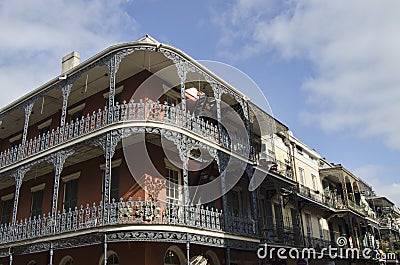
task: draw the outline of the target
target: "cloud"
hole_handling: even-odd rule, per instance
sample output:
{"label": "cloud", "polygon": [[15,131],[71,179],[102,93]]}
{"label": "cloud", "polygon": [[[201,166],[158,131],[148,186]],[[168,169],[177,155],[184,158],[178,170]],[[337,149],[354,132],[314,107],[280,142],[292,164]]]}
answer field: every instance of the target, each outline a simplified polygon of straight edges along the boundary
{"label": "cloud", "polygon": [[59,74],[61,69],[61,57],[74,50],[81,52],[81,60],[85,59],[110,45],[122,40],[124,35],[135,32],[137,25],[134,19],[127,14],[124,9],[125,2],[118,0],[114,1],[98,0],[80,1],[76,0],[62,1],[40,0],[25,1],[21,0],[5,0],[0,3],[0,33],[2,37],[0,44],[0,81],[1,89],[0,106],[4,106],[29,91],[34,89]]}
{"label": "cloud", "polygon": [[213,21],[221,28],[224,36],[219,43],[229,48],[229,43],[240,41],[244,44],[241,52],[225,49],[224,55],[229,56],[234,59],[247,58],[263,53],[278,54],[283,60],[302,59],[310,62],[316,71],[302,83],[302,90],[306,93],[308,101],[305,109],[301,115],[302,120],[317,124],[328,133],[352,132],[361,137],[379,137],[389,147],[400,150],[400,124],[397,117],[400,113],[400,48],[400,37],[398,33],[400,1],[391,1],[383,3],[372,1],[287,1],[280,4],[273,1],[266,1],[268,6],[263,9],[249,1],[240,0],[236,2]]}
{"label": "cloud", "polygon": [[390,182],[389,179],[383,179],[382,176],[384,174],[386,175],[395,174],[395,171],[391,170],[384,166],[372,164],[366,165],[362,167],[355,169],[354,172],[357,176],[361,176],[364,181],[371,185],[378,196],[384,196],[388,198],[397,205],[400,205],[400,192],[399,194],[400,186],[400,182]]}

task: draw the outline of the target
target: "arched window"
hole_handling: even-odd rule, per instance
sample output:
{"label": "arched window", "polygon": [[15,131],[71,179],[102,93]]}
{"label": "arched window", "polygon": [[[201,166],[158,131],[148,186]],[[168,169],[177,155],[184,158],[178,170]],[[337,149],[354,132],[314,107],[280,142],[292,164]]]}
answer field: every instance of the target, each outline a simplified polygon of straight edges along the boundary
{"label": "arched window", "polygon": [[205,257],[207,260],[207,265],[220,265],[220,263],[218,257],[215,252],[211,250],[207,250],[205,253]]}
{"label": "arched window", "polygon": [[73,265],[74,263],[73,258],[70,256],[66,256],[61,260],[60,265]]}
{"label": "arched window", "polygon": [[167,250],[165,254],[164,263],[164,265],[179,265],[184,264],[185,258],[185,257],[182,251],[179,247],[175,246],[170,246]]}
{"label": "arched window", "polygon": [[[107,251],[107,265],[119,265],[119,258],[116,252],[115,252],[111,250]],[[104,265],[104,254],[103,254],[100,259],[99,265]]]}
{"label": "arched window", "polygon": [[28,262],[27,265],[37,265],[36,261],[32,260]]}

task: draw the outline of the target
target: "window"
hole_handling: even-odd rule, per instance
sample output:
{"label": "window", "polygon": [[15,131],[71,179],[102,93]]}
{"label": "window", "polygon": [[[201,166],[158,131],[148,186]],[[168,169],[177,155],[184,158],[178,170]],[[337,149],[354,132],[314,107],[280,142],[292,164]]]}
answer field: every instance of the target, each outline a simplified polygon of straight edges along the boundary
{"label": "window", "polygon": [[322,219],[320,218],[318,218],[318,223],[320,238],[323,239],[324,239],[324,234],[322,226]]}
{"label": "window", "polygon": [[[107,254],[107,265],[119,265],[119,258],[117,254],[113,251],[108,251]],[[103,265],[104,263],[104,254],[101,258],[101,263],[99,264]]]}
{"label": "window", "polygon": [[42,213],[43,195],[43,189],[39,190],[32,192],[32,196],[31,213],[31,218],[33,218],[35,216],[41,215]]}
{"label": "window", "polygon": [[305,214],[306,224],[306,231],[308,236],[311,236],[312,234],[312,228],[311,215],[307,213]]}
{"label": "window", "polygon": [[120,194],[120,167],[113,167],[111,171],[111,181],[110,194],[111,202],[113,199],[117,202],[119,201],[120,197],[119,192]]}
{"label": "window", "polygon": [[303,148],[297,145],[296,146],[297,152],[302,155],[303,155]]}
{"label": "window", "polygon": [[74,263],[74,262],[71,256],[67,256],[65,257],[61,260],[60,265],[73,265]]}
{"label": "window", "polygon": [[231,213],[235,216],[242,216],[242,209],[241,196],[241,192],[238,190],[232,190],[229,192],[228,199],[229,200],[228,202]]}
{"label": "window", "polygon": [[260,196],[260,217],[261,217],[263,222],[265,222],[266,218],[265,210],[266,204],[264,196]]}
{"label": "window", "polygon": [[15,136],[10,138],[9,140],[10,146],[11,148],[18,147],[18,145],[21,143],[22,135],[21,133]]}
{"label": "window", "polygon": [[11,217],[13,208],[13,199],[14,194],[12,194],[6,197],[12,197],[10,198],[2,198],[1,217],[1,224],[9,223],[11,221]]}
{"label": "window", "polygon": [[114,100],[114,102],[115,106],[117,102],[120,106],[122,102],[122,93],[119,93],[115,95]]}
{"label": "window", "polygon": [[50,119],[38,125],[39,135],[43,135],[43,134],[48,132],[49,130],[50,132],[50,128],[52,120],[53,119]]}
{"label": "window", "polygon": [[40,129],[39,130],[39,135],[42,135],[46,133],[50,130],[50,126],[46,126],[48,127],[44,127]]}
{"label": "window", "polygon": [[163,103],[165,102],[170,106],[174,105],[175,107],[178,103],[178,98],[182,97],[181,96],[180,93],[173,89],[169,86],[165,84],[162,85],[162,86],[165,93],[163,96]]}
{"label": "window", "polygon": [[317,191],[318,189],[317,181],[317,177],[313,174],[311,174],[313,187],[314,191]]}
{"label": "window", "polygon": [[83,115],[83,110],[80,110],[71,115],[71,121],[72,121],[76,122],[77,120],[80,121]]}
{"label": "window", "polygon": [[169,250],[166,254],[164,262],[165,265],[179,265],[181,264],[179,259],[177,253],[172,250]]}
{"label": "window", "polygon": [[211,250],[207,250],[205,254],[205,256],[207,260],[208,261],[206,265],[220,265],[220,263],[218,257],[215,252]]}
{"label": "window", "polygon": [[79,179],[74,179],[70,180],[65,183],[64,196],[64,210],[65,208],[67,212],[69,209],[74,210],[77,205],[78,187],[78,183]]}
{"label": "window", "polygon": [[[120,199],[120,166],[122,162],[122,159],[116,159],[111,162],[111,173],[110,194],[110,199],[112,203],[113,198],[117,203]],[[103,170],[102,189],[103,193],[104,191],[104,177],[106,164],[101,164],[99,169]]]}
{"label": "window", "polygon": [[304,175],[305,177],[304,173],[304,169],[300,167],[299,168],[299,172],[300,182],[303,186],[305,184]]}
{"label": "window", "polygon": [[[120,87],[115,88],[114,97],[114,104],[115,106],[118,101],[118,103],[120,106],[122,102],[122,97],[123,85],[119,86]],[[109,92],[107,92],[103,94],[103,96],[106,100],[106,104],[108,107],[109,99]]]}
{"label": "window", "polygon": [[290,210],[291,214],[291,218],[292,226],[294,234],[294,241],[297,246],[300,243],[301,239],[301,235],[299,215],[298,210],[294,208],[291,208]]}
{"label": "window", "polygon": [[164,265],[179,265],[184,264],[185,258],[185,256],[180,248],[176,246],[172,246],[170,247],[169,247],[165,254],[164,261]]}
{"label": "window", "polygon": [[266,227],[270,228],[273,227],[274,223],[273,213],[272,206],[271,196],[269,191],[267,191],[265,195],[265,212],[266,220],[265,218]]}
{"label": "window", "polygon": [[180,182],[180,176],[179,171],[168,168],[166,170],[166,181],[167,179],[166,186],[166,196],[167,202],[172,203],[178,204],[180,200],[180,192],[179,188]]}
{"label": "window", "polygon": [[77,118],[80,121],[84,113],[83,112],[86,105],[87,104],[83,103],[69,110],[68,111],[68,115],[70,115],[72,121],[76,122]]}
{"label": "window", "polygon": [[164,102],[165,102],[170,106],[174,105],[175,107],[177,104],[177,99],[174,97],[166,94],[165,96],[164,94]]}
{"label": "window", "polygon": [[278,204],[279,203],[274,203],[274,204],[275,222],[278,234],[278,236],[282,236],[284,232],[284,222],[283,218],[282,205]]}

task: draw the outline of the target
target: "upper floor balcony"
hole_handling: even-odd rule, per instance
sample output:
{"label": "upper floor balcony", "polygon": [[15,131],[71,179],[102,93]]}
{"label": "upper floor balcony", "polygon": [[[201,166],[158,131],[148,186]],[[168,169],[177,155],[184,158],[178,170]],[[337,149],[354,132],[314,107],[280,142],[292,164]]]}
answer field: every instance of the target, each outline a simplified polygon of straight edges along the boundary
{"label": "upper floor balcony", "polygon": [[300,184],[298,188],[298,193],[303,196],[313,201],[329,207],[335,206],[335,204],[324,194],[318,191],[313,190],[306,186]]}
{"label": "upper floor balcony", "polygon": [[124,102],[120,106],[118,103],[113,107],[109,108],[105,107],[91,114],[87,114],[62,126],[27,140],[25,144],[20,144],[5,151],[0,153],[0,169],[6,168],[23,161],[26,159],[35,157],[50,150],[83,138],[92,134],[105,132],[110,127],[114,125],[119,125],[125,127],[129,126],[161,128],[166,126],[170,129],[195,137],[204,141],[213,146],[241,156],[246,160],[251,149],[247,143],[237,135],[229,135],[227,131],[208,121],[201,117],[197,116],[193,113],[182,111],[179,106],[169,105],[166,101],[164,104],[148,100],[141,100],[138,102],[131,101],[128,103]]}
{"label": "upper floor balcony", "polygon": [[[252,159],[254,150],[249,139],[242,139],[250,136],[250,118],[249,99],[243,94],[190,57],[173,47],[162,45],[152,38],[146,36],[135,42],[116,45],[105,50],[73,68],[67,70],[57,77],[0,111],[0,171],[5,172],[54,149],[60,149],[72,142],[76,142],[105,132],[110,129],[117,129],[123,127],[167,127],[178,132],[190,135],[216,148],[224,150],[247,160]],[[238,133],[237,123],[241,124],[242,132]]]}
{"label": "upper floor balcony", "polygon": [[367,208],[369,208],[364,195],[361,189],[363,183],[354,175],[341,165],[335,165],[329,168],[320,169],[320,175],[322,179],[324,190],[325,196],[330,198],[330,203],[332,207],[338,210],[350,210],[357,214],[368,217],[374,215],[368,212]]}

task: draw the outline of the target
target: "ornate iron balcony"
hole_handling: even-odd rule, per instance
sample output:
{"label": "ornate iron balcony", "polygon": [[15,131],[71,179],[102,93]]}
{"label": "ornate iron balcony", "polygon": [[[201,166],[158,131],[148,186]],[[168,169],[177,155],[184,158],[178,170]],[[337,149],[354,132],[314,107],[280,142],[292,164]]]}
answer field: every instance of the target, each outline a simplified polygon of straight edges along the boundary
{"label": "ornate iron balcony", "polygon": [[22,220],[14,224],[2,224],[0,227],[0,244],[47,237],[72,232],[87,230],[94,228],[123,225],[155,225],[160,224],[176,226],[183,226],[198,229],[222,232],[253,237],[257,237],[254,221],[244,218],[236,217],[231,214],[223,213],[219,210],[202,206],[187,206],[148,200],[144,201],[139,198],[135,202],[130,197],[127,202],[121,199],[118,203],[114,201],[106,206],[110,215],[105,217],[102,204],[89,206],[72,209],[60,211],[56,216],[51,216],[50,214]]}
{"label": "ornate iron balcony", "polygon": [[149,100],[145,101],[141,100],[137,102],[132,101],[115,106],[109,109],[105,108],[83,116],[62,127],[58,127],[54,130],[42,134],[19,145],[0,153],[0,169],[8,166],[65,143],[82,136],[92,133],[112,124],[120,122],[141,121],[151,121],[174,126],[185,129],[189,132],[199,136],[220,146],[240,155],[244,155],[249,154],[249,145],[235,135],[229,135],[224,130],[220,130],[217,126],[192,113],[182,111],[179,106],[169,105],[166,102],[163,104]]}

